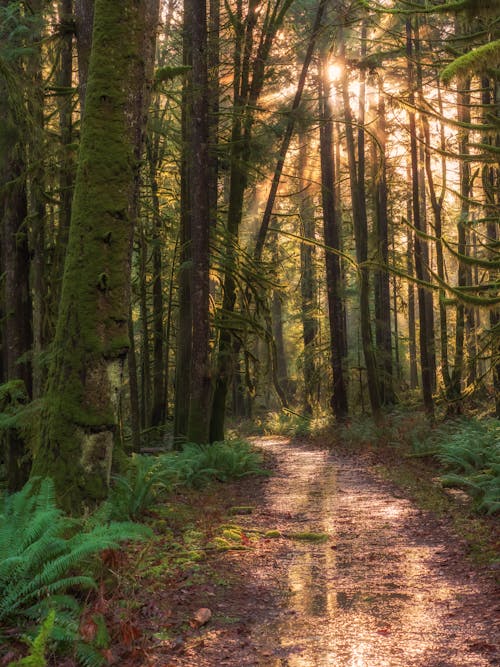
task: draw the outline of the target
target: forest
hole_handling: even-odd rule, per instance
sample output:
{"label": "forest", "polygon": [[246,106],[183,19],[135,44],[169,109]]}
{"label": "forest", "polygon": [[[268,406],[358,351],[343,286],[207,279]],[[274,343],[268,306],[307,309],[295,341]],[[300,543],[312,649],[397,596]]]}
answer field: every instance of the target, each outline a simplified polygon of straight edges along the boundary
{"label": "forest", "polygon": [[[0,607],[0,644],[7,646],[3,665],[112,665],[109,612],[103,606],[107,566],[115,572],[122,543],[135,555],[161,531],[177,536],[183,503],[222,507],[224,494],[242,503],[264,486],[277,465],[292,465],[278,444],[267,444],[262,435],[320,441],[330,450],[348,448],[355,462],[378,451],[393,478],[403,458],[435,480],[448,501],[454,493],[491,537],[500,503],[500,0],[19,0],[0,0]],[[202,548],[197,517],[172,548],[189,553],[189,568],[203,554],[251,550],[267,532],[212,526]],[[119,664],[222,665],[187,656],[184,662],[141,661],[132,649],[137,638],[128,619],[120,639],[132,653]],[[200,632],[209,620],[202,613],[190,620],[191,631]],[[309,667],[323,662],[248,662]],[[165,547],[174,580],[179,563]],[[298,533],[280,528],[277,541]]]}

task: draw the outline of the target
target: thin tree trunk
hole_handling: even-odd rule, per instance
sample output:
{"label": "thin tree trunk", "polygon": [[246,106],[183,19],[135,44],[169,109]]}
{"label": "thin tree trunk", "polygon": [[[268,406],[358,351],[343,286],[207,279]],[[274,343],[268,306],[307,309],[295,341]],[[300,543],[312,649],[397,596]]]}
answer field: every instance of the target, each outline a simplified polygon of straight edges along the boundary
{"label": "thin tree trunk", "polygon": [[151,395],[152,391],[151,372],[150,338],[149,327],[149,313],[147,289],[147,248],[146,237],[144,229],[144,220],[140,220],[138,232],[139,250],[139,264],[140,268],[139,283],[139,299],[141,330],[141,351],[140,355],[141,363],[141,426],[143,430],[149,429],[151,422]]}
{"label": "thin tree trunk", "polygon": [[[190,144],[190,115],[188,91],[188,76],[185,76],[183,84],[181,120],[182,141],[180,185],[180,257],[178,297],[179,305],[175,381],[174,420],[174,443],[177,447],[187,438],[188,428],[190,393],[190,367],[192,340],[191,283],[191,264],[190,181],[190,162],[188,148]],[[192,60],[190,48],[190,42],[186,25],[183,30],[183,65],[190,67]]]}
{"label": "thin tree trunk", "polygon": [[[465,356],[465,304],[458,302],[456,308],[455,355],[452,374],[448,409],[448,413],[455,415],[461,414],[463,409],[461,401]],[[466,159],[460,161],[459,169],[460,181],[460,213],[457,228],[458,241],[457,250],[459,254],[466,255],[467,230],[469,221],[469,200],[471,196],[470,165]],[[460,88],[457,92],[457,119],[465,125],[471,121],[470,110],[470,79],[466,79],[459,84]],[[469,152],[469,133],[464,127],[460,130],[459,139],[459,153],[466,156]],[[463,262],[459,260],[458,265],[458,287],[465,286],[467,282],[467,269]]]}
{"label": "thin tree trunk", "polygon": [[339,219],[335,195],[335,163],[333,157],[333,122],[331,106],[329,102],[330,88],[327,81],[325,68],[323,65],[319,91],[320,111],[320,149],[324,240],[327,247],[325,254],[327,294],[330,331],[330,356],[333,380],[330,404],[336,418],[341,421],[348,416],[348,408],[344,361],[347,333],[345,327],[344,308],[342,292],[342,279],[340,257],[335,251],[340,251],[340,242]]}
{"label": "thin tree trunk", "polygon": [[[428,119],[423,113],[421,119],[424,138],[424,154],[425,168],[434,221],[434,233],[437,240],[436,245],[436,260],[438,277],[444,283],[446,278],[442,242],[442,222],[443,206],[446,190],[447,172],[445,152],[446,148],[444,128],[444,123],[440,123],[440,149],[442,153],[441,163],[442,179],[441,193],[437,195],[434,181],[430,140],[430,131]],[[446,394],[450,396],[451,386],[451,378],[449,365],[448,342],[448,327],[447,312],[445,303],[446,294],[444,289],[439,289],[439,298],[440,338],[441,371]],[[442,112],[442,101],[438,82],[439,105]]]}
{"label": "thin tree trunk", "polygon": [[[415,287],[411,279],[408,283],[407,293],[408,305],[408,332],[409,366],[410,376],[409,385],[411,389],[416,389],[418,385],[417,350],[416,335],[415,296]],[[407,243],[406,264],[407,272],[410,277],[414,277],[414,233],[410,227],[407,233]],[[407,200],[407,218],[409,222],[413,224],[413,217],[412,200],[410,195]],[[407,163],[407,182],[411,183],[411,163]]]}
{"label": "thin tree trunk", "polygon": [[151,148],[147,139],[151,191],[151,199],[153,215],[152,262],[153,277],[152,282],[152,295],[153,315],[152,319],[153,355],[152,390],[151,417],[151,426],[157,427],[163,424],[165,419],[165,406],[164,401],[165,397],[164,384],[165,373],[164,360],[164,327],[163,323],[164,317],[162,268],[162,248],[163,244],[162,223],[158,191],[157,168],[157,162],[154,158]]}
{"label": "thin tree trunk", "polygon": [[[428,319],[428,301],[425,288],[419,284],[418,291],[418,297],[420,328],[420,354],[423,398],[425,410],[432,417],[434,413],[434,405],[432,393],[433,381],[431,343],[430,338],[431,334]],[[418,231],[426,231],[422,228],[420,204],[420,191],[417,138],[415,116],[415,112],[411,110],[408,112],[409,118],[412,189],[412,200],[413,224]],[[411,21],[407,18],[406,25],[406,47],[408,63],[409,102],[412,107],[415,102],[412,33]],[[414,239],[415,249],[415,269],[418,280],[424,281],[428,279],[428,271],[426,263],[425,242],[417,234]]]}
{"label": "thin tree trunk", "polygon": [[377,145],[374,144],[374,173],[375,227],[378,256],[381,267],[375,274],[375,310],[377,350],[381,372],[381,379],[380,386],[382,403],[386,405],[394,404],[395,400],[393,381],[391,318],[391,306],[388,261],[389,254],[387,194],[386,135],[385,103],[381,84],[379,84],[378,118],[376,128]]}
{"label": "thin tree trunk", "polygon": [[[314,261],[315,257],[314,246],[308,243],[301,243],[300,249],[301,265],[301,301],[303,349],[303,368],[304,382],[303,409],[306,414],[313,414],[313,407],[318,401],[318,374],[316,366],[316,349],[318,332],[317,305],[317,281]],[[299,211],[301,226],[301,234],[307,239],[315,240],[314,201],[309,191],[311,183],[307,180],[307,154],[308,148],[306,134],[300,137],[298,174],[300,194]]]}
{"label": "thin tree trunk", "polygon": [[344,106],[345,130],[349,169],[354,231],[359,279],[360,331],[367,376],[368,390],[373,417],[377,422],[382,419],[376,356],[372,336],[370,316],[370,289],[369,272],[366,264],[368,257],[368,228],[364,182],[364,131],[360,120],[360,126],[358,132],[358,159],[356,159],[356,148],[354,139],[353,122],[347,76],[346,72],[342,81],[342,93]]}
{"label": "thin tree trunk", "polygon": [[132,310],[130,307],[129,318],[129,336],[130,346],[128,352],[128,370],[129,386],[130,408],[130,418],[132,447],[132,451],[139,452],[141,447],[141,433],[139,400],[139,396],[137,374],[137,363],[135,347],[135,335],[133,321]]}

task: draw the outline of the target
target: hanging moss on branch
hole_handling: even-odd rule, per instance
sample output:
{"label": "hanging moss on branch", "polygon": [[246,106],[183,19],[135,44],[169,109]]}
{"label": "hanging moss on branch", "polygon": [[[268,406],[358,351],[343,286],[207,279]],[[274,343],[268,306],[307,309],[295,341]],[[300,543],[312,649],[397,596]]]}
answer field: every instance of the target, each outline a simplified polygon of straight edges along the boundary
{"label": "hanging moss on branch", "polygon": [[96,0],[93,40],[76,183],[58,319],[49,372],[49,379],[33,470],[33,475],[50,476],[54,481],[58,498],[65,509],[75,512],[106,497],[116,433],[117,417],[123,365],[129,346],[128,331],[129,271],[132,225],[129,214],[137,167],[131,124],[129,120],[128,88],[130,73],[141,57],[142,3],[131,0]]}
{"label": "hanging moss on branch", "polygon": [[470,75],[477,74],[489,71],[500,66],[500,40],[496,40],[478,47],[467,53],[457,58],[444,69],[441,73],[441,79],[445,84],[449,84],[453,79]]}

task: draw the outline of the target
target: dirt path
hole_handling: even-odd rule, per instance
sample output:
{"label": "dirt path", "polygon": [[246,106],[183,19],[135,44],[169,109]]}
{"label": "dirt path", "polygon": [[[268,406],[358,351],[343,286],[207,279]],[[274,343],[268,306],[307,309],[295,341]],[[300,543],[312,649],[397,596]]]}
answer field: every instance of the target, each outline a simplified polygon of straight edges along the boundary
{"label": "dirt path", "polygon": [[[277,458],[278,472],[264,484],[264,495],[250,516],[237,519],[240,524],[265,530],[278,529],[284,537],[260,540],[250,552],[228,552],[217,558],[233,585],[216,585],[191,602],[195,606],[210,605],[214,612],[213,621],[175,650],[167,650],[153,665],[193,667],[243,666],[274,667],[480,667],[500,664],[498,625],[494,621],[499,609],[491,581],[478,574],[464,561],[461,542],[450,537],[443,525],[372,477],[363,465],[300,442],[279,438],[260,439],[258,444]],[[293,534],[309,531],[327,533],[328,539],[321,543],[297,539]]]}

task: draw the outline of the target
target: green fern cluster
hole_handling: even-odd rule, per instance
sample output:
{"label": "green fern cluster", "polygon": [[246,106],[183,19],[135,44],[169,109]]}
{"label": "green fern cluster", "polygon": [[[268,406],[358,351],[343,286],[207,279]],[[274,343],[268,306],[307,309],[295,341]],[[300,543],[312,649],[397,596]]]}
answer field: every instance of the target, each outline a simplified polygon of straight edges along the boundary
{"label": "green fern cluster", "polygon": [[162,457],[157,457],[134,454],[130,460],[126,474],[114,477],[108,500],[104,503],[97,516],[105,519],[118,520],[137,520],[143,515],[145,511],[153,505],[161,495],[171,490],[175,475],[169,473],[168,466],[165,466]]}
{"label": "green fern cluster", "polygon": [[29,631],[49,617],[52,609],[55,613],[55,620],[50,637],[57,642],[77,642],[80,605],[74,595],[78,590],[95,588],[96,584],[92,575],[92,557],[104,549],[117,548],[122,540],[139,539],[147,533],[147,529],[136,524],[122,523],[95,526],[84,532],[81,521],[66,517],[56,505],[52,480],[31,480],[19,493],[4,497],[0,509],[0,628],[21,627]]}
{"label": "green fern cluster", "polygon": [[157,457],[138,455],[132,457],[127,473],[123,476],[116,477],[108,500],[101,509],[99,513],[100,518],[111,518],[117,520],[137,520],[164,495],[176,487],[183,486],[198,488],[214,480],[222,482],[254,474],[266,474],[261,466],[262,460],[261,455],[257,452],[244,440],[216,442],[206,446],[187,442],[179,452],[171,452]]}
{"label": "green fern cluster", "polygon": [[190,443],[186,444],[181,452],[168,460],[169,455],[163,457],[172,467],[176,474],[178,483],[189,486],[199,487],[213,480],[224,482],[250,475],[267,474],[262,467],[262,457],[246,441],[236,440],[218,442],[207,445],[201,445]]}
{"label": "green fern cluster", "polygon": [[495,420],[462,422],[459,427],[452,433],[448,435],[446,441],[440,443],[437,457],[446,467],[450,472],[441,477],[443,484],[447,486],[461,488],[473,498],[478,509],[491,514],[500,510],[500,422]]}

